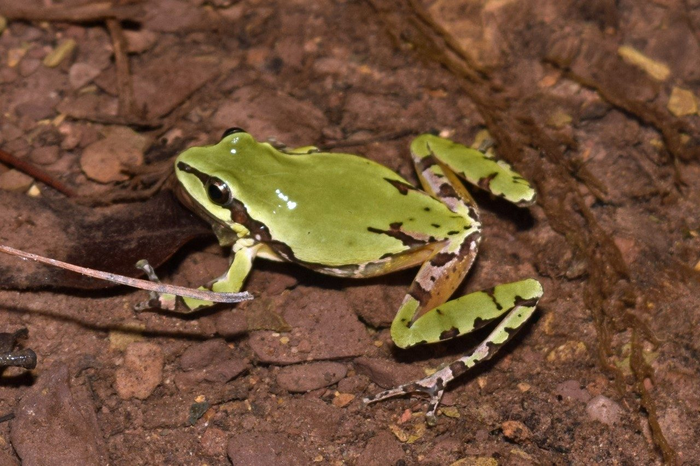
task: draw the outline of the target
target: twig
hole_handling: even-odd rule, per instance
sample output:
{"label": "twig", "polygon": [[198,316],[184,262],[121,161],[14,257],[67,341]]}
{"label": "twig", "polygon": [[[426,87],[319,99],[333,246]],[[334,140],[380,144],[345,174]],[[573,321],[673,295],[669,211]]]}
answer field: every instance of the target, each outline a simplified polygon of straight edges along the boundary
{"label": "twig", "polygon": [[119,103],[118,104],[118,112],[121,117],[134,117],[138,115],[134,94],[133,83],[130,71],[129,62],[127,54],[127,43],[121,26],[118,20],[114,19],[107,19],[106,24],[111,37],[115,59]]}
{"label": "twig", "polygon": [[49,265],[69,270],[99,279],[159,293],[165,293],[202,300],[223,303],[236,303],[253,299],[253,297],[249,292],[233,293],[222,293],[205,290],[197,290],[185,287],[173,285],[169,285],[133,278],[111,273],[99,271],[75,265],[15,249],[4,245],[0,245],[0,252],[21,257],[25,259],[29,259]]}
{"label": "twig", "polygon": [[0,150],[0,161],[6,163],[49,186],[69,197],[77,197],[77,192],[59,181],[47,173],[35,166],[27,162],[17,158],[1,149]]}
{"label": "twig", "polygon": [[68,6],[34,7],[23,5],[24,2],[14,2],[8,5],[6,1],[0,8],[0,14],[9,20],[42,21],[61,21],[73,23],[98,22],[110,19],[139,21],[144,15],[141,7],[137,5],[123,5],[115,6],[110,2],[102,2],[72,7]]}

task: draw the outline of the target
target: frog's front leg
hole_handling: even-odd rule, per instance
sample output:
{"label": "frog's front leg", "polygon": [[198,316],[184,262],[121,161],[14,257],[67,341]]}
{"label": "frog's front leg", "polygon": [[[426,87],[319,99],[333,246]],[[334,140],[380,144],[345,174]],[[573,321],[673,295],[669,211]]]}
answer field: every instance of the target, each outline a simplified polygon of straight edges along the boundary
{"label": "frog's front leg", "polygon": [[[253,262],[258,252],[263,245],[247,238],[239,240],[232,248],[232,258],[228,270],[222,276],[199,288],[219,292],[240,292],[251,269]],[[176,306],[176,296],[168,294],[161,294],[153,292],[148,302],[137,305],[137,310],[152,308],[159,308],[185,314],[193,312],[214,305],[214,302],[183,297],[184,306]],[[137,266],[146,272],[151,280],[158,281],[157,277],[150,266],[141,260]]]}

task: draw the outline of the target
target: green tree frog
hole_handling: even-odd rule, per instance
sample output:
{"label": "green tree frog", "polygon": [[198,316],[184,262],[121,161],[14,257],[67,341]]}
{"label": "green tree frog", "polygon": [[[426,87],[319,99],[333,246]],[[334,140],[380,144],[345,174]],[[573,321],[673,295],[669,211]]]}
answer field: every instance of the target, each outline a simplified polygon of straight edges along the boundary
{"label": "green tree frog", "polygon": [[[481,238],[481,223],[477,206],[459,178],[519,206],[533,205],[536,195],[530,184],[503,162],[495,160],[491,155],[434,135],[422,134],[411,142],[411,153],[423,190],[418,189],[389,168],[359,156],[319,151],[312,147],[281,151],[238,128],[231,128],[216,145],[190,148],[178,156],[174,164],[182,201],[212,224],[221,245],[232,246],[232,259],[228,271],[206,287],[216,292],[239,292],[256,258],[293,262],[325,274],[355,278],[372,277],[415,266],[421,266],[391,325],[392,340],[401,348],[442,341],[463,335],[503,316],[499,324],[475,350],[429,376],[364,399],[368,403],[398,395],[421,392],[429,395],[428,420],[432,422],[446,385],[479,362],[489,359],[532,315],[543,290],[538,280],[530,279],[504,284],[449,300],[474,261]],[[212,303],[184,298],[190,312]]]}

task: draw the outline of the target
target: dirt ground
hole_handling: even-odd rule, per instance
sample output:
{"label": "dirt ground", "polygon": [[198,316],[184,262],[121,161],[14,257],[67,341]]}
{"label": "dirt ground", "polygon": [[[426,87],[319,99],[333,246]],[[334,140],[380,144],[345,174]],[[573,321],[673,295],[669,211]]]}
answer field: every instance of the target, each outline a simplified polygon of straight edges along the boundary
{"label": "dirt ground", "polygon": [[524,211],[472,189],[482,210],[484,240],[477,261],[458,294],[533,276],[543,282],[545,294],[533,319],[497,356],[449,386],[435,427],[425,426],[426,399],[414,395],[364,406],[362,398],[452,361],[484,339],[484,331],[443,344],[400,350],[393,346],[387,329],[415,270],[363,281],[321,276],[296,265],[257,261],[246,286],[256,300],[187,316],[133,310],[147,292],[114,288],[7,256],[0,259],[0,331],[29,330],[21,345],[37,352],[37,369],[7,368],[0,379],[0,414],[15,414],[0,426],[0,464],[411,464],[700,464],[700,138],[697,96],[700,92],[700,2],[679,0],[164,0],[105,3],[1,0],[0,9],[0,149],[13,157],[0,170],[0,243],[103,270],[130,274],[137,259],[149,258],[165,281],[195,287],[224,272],[228,258],[204,224],[171,199],[167,178],[171,158],[187,146],[215,143],[224,129],[238,125],[260,139],[362,154],[417,182],[407,149],[412,136],[432,130],[468,144],[488,133],[498,153],[537,187],[538,205]]}

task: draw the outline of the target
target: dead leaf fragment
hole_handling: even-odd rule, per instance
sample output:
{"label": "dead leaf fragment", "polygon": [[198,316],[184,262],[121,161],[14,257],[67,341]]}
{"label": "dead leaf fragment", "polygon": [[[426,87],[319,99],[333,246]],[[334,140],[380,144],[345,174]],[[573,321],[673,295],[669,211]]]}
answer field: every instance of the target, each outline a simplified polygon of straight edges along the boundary
{"label": "dead leaf fragment", "polygon": [[626,62],[641,69],[651,77],[658,81],[664,81],[670,76],[670,69],[666,64],[652,59],[643,54],[639,51],[629,46],[620,46],[618,49],[618,55],[623,58]]}
{"label": "dead leaf fragment", "polygon": [[61,64],[62,61],[71,55],[75,48],[77,44],[75,40],[71,39],[68,39],[61,42],[53,51],[46,55],[43,61],[44,66],[51,68],[56,67]]}
{"label": "dead leaf fragment", "polygon": [[674,115],[678,117],[695,114],[698,114],[698,105],[696,97],[692,91],[677,87],[673,87],[667,106],[668,110]]}

